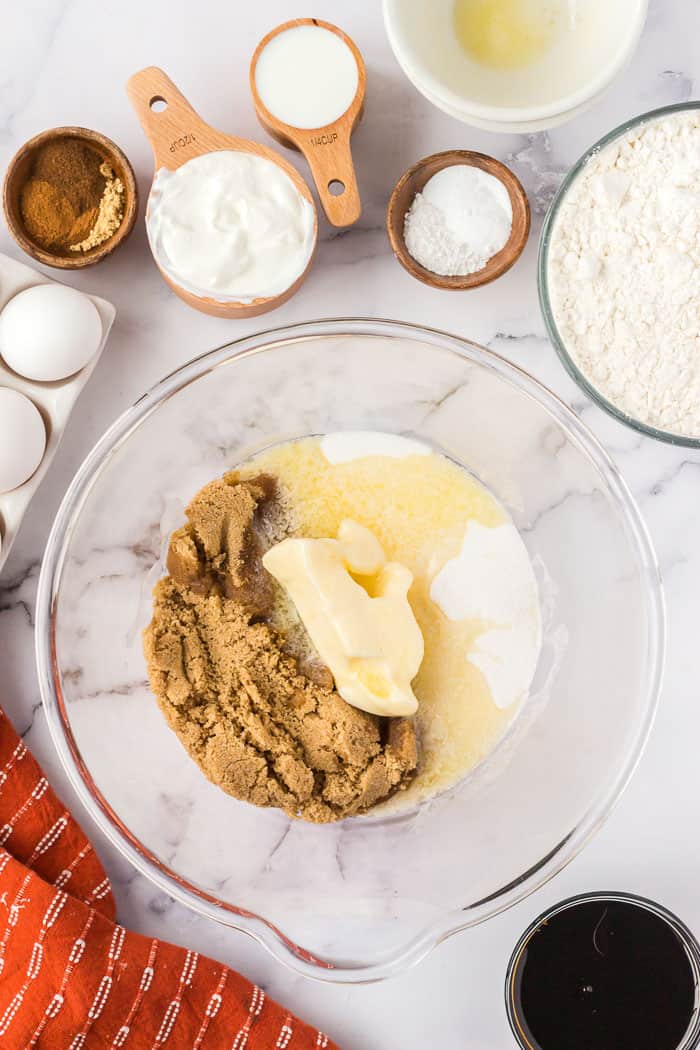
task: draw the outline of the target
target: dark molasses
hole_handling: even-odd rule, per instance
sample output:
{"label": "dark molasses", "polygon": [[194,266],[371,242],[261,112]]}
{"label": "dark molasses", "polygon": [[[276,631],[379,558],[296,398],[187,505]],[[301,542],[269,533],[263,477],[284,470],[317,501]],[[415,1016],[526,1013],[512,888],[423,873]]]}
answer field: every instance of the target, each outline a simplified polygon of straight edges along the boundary
{"label": "dark molasses", "polygon": [[696,1012],[696,967],[691,958],[691,936],[686,947],[683,927],[649,902],[603,896],[572,902],[544,917],[516,953],[508,991],[513,1025],[523,1045],[534,1050],[679,1050]]}

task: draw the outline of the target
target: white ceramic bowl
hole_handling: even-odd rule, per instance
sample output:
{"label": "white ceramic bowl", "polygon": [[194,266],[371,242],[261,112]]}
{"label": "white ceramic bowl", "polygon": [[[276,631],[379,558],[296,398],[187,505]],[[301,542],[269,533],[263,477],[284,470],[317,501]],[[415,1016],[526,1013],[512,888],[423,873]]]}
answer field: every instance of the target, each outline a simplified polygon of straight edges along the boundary
{"label": "white ceramic bowl", "polygon": [[574,36],[561,35],[571,43],[553,46],[531,65],[507,70],[490,69],[469,58],[461,47],[452,28],[454,0],[383,0],[385,28],[397,61],[416,88],[436,107],[466,123],[493,131],[524,132],[540,130],[561,124],[592,105],[606,90],[631,57],[641,37],[649,0],[567,0],[583,20]]}

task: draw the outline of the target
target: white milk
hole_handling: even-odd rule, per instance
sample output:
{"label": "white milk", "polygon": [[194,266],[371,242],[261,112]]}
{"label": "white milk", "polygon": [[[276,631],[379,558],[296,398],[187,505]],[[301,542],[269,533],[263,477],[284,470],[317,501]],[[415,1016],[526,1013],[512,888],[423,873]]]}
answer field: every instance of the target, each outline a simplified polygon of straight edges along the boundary
{"label": "white milk", "polygon": [[356,95],[359,81],[358,67],[352,51],[338,35],[320,26],[300,25],[288,29],[274,36],[261,52],[255,66],[255,84],[261,100],[271,114],[281,121],[297,128],[312,129],[322,127],[334,122],[346,112]]}

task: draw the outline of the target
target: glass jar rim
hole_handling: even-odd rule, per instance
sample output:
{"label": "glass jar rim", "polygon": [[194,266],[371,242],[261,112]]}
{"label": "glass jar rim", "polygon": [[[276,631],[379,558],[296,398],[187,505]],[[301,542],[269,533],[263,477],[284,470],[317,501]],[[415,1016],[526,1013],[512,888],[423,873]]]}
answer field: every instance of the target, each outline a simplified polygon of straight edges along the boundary
{"label": "glass jar rim", "polygon": [[691,437],[664,430],[642,421],[626,413],[605,397],[577,365],[566,346],[557,326],[549,292],[549,253],[555,224],[562,206],[570,190],[591,158],[629,131],[665,116],[700,109],[700,99],[668,105],[647,111],[627,120],[608,132],[585,151],[568,172],[552,200],[543,223],[538,246],[537,275],[539,302],[548,337],[566,371],[578,386],[595,404],[624,425],[644,435],[669,444],[681,447],[700,448],[700,437]]}
{"label": "glass jar rim", "polygon": [[[685,949],[693,976],[696,989],[700,986],[700,944],[693,933],[676,914],[652,899],[624,891],[593,891],[572,896],[554,904],[530,923],[515,945],[508,964],[505,981],[505,997],[506,1011],[511,1030],[521,1050],[540,1050],[527,1037],[521,1026],[515,1004],[515,982],[523,955],[533,936],[541,926],[556,915],[584,904],[602,901],[632,905],[653,914],[665,922],[674,932]],[[700,1002],[696,996],[695,1008],[687,1030],[678,1046],[673,1050],[695,1050],[700,1044]]]}

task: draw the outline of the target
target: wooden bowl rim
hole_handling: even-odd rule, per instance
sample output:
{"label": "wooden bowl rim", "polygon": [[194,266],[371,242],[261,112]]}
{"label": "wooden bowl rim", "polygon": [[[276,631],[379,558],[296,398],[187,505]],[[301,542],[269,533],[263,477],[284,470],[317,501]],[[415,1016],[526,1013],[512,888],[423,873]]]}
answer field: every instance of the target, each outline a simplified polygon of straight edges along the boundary
{"label": "wooden bowl rim", "polygon": [[[529,237],[531,222],[531,210],[527,195],[520,181],[512,170],[499,160],[487,154],[469,150],[451,149],[426,156],[415,163],[400,177],[391,194],[386,212],[386,228],[394,255],[408,273],[415,278],[432,287],[447,290],[466,290],[486,285],[506,273],[515,263],[523,252]],[[515,218],[516,208],[521,208],[524,222],[522,231],[518,237],[514,222],[510,237],[502,249],[488,260],[482,269],[471,274],[448,276],[436,274],[423,266],[411,256],[406,247],[403,234],[405,211],[400,217],[396,214],[399,196],[409,181],[436,162],[441,162],[432,174],[452,165],[465,164],[477,167],[498,178],[508,191]]]}
{"label": "wooden bowl rim", "polygon": [[[138,210],[138,189],[133,167],[125,154],[117,144],[100,132],[80,126],[60,126],[39,132],[28,140],[15,152],[8,165],[3,182],[2,195],[3,212],[8,230],[21,249],[32,258],[45,265],[60,269],[79,269],[99,262],[117,248],[132,233]],[[10,197],[20,163],[47,142],[61,138],[77,138],[99,145],[102,150],[116,159],[124,175],[125,191],[124,215],[118,228],[106,241],[87,252],[70,256],[57,255],[36,244],[27,234],[23,226],[15,221],[13,210],[10,205]]]}
{"label": "wooden bowl rim", "polygon": [[[256,112],[259,120],[269,132],[283,136],[289,143],[296,144],[289,138],[289,131],[311,134],[331,129],[340,122],[349,119],[350,133],[356,127],[362,115],[366,94],[366,69],[363,57],[354,41],[339,26],[321,19],[309,17],[289,20],[273,28],[262,38],[256,47],[251,58],[249,70],[249,82]],[[358,86],[354,97],[349,107],[335,121],[313,128],[300,128],[282,121],[273,115],[262,101],[258,92],[255,80],[256,65],[263,50],[274,37],[287,30],[302,25],[311,25],[328,30],[342,39],[352,52],[358,68]]]}

